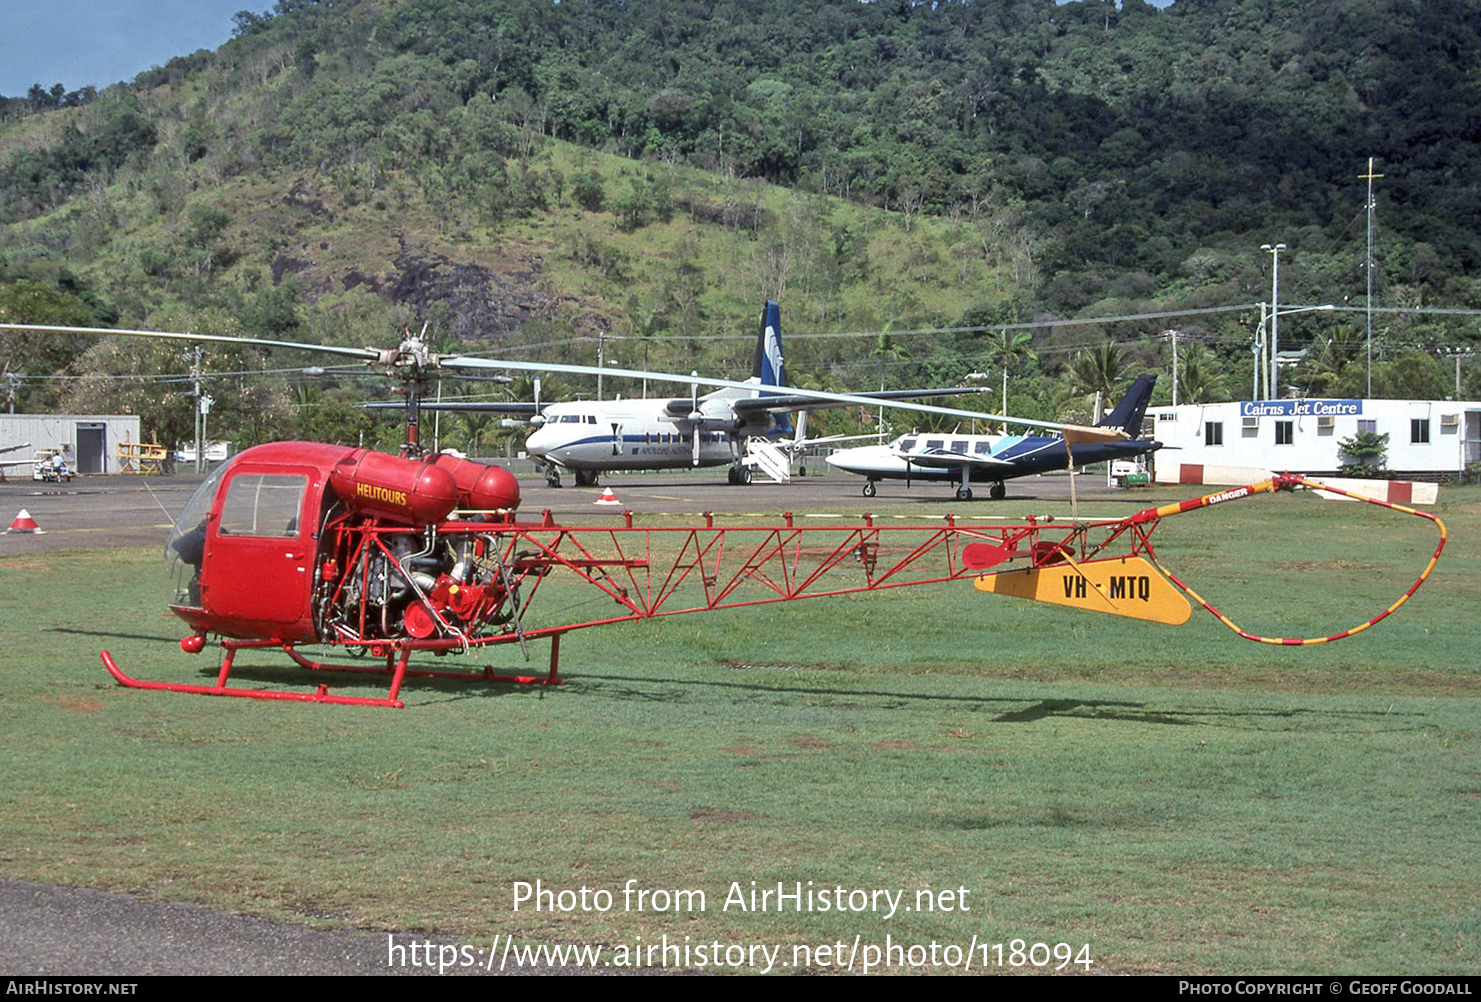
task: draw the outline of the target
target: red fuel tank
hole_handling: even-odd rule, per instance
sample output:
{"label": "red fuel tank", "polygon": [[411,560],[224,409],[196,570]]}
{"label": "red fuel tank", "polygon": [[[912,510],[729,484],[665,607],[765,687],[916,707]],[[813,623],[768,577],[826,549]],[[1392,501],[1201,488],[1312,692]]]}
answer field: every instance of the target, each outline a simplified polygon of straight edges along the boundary
{"label": "red fuel tank", "polygon": [[518,508],[520,501],[519,487],[513,474],[501,467],[487,465],[445,454],[438,454],[435,465],[453,475],[459,494],[459,507],[474,510],[513,510]]}
{"label": "red fuel tank", "polygon": [[430,460],[411,460],[368,450],[355,450],[335,465],[330,474],[330,486],[345,503],[355,509],[419,523],[433,523],[443,521],[458,503],[459,489],[453,474]]}

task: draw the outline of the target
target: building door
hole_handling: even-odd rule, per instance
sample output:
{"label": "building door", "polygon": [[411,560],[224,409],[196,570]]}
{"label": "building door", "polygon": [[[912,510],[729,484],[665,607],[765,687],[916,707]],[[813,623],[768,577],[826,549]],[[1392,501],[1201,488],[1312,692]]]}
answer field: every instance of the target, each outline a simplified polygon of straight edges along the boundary
{"label": "building door", "polygon": [[85,474],[101,474],[106,472],[106,425],[102,423],[77,422],[76,427],[77,453],[77,472]]}
{"label": "building door", "polygon": [[1466,411],[1465,416],[1463,454],[1463,467],[1481,461],[1481,411]]}

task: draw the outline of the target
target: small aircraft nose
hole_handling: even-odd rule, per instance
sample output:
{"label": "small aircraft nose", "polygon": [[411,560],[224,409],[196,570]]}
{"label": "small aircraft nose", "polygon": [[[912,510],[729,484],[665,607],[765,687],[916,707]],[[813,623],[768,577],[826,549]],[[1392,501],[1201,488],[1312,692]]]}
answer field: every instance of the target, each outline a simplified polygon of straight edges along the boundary
{"label": "small aircraft nose", "polygon": [[858,464],[860,450],[856,448],[837,451],[825,457],[827,463],[836,468],[848,472],[856,472],[855,468]]}

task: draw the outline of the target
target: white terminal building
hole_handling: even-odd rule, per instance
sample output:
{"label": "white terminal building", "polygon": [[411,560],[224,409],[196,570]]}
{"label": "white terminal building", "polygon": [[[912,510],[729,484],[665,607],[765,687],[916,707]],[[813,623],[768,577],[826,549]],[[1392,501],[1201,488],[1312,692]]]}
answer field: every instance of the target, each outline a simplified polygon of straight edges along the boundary
{"label": "white terminal building", "polygon": [[1146,434],[1166,446],[1155,455],[1156,480],[1166,483],[1219,483],[1210,467],[1235,467],[1331,476],[1353,460],[1341,454],[1340,444],[1365,431],[1387,436],[1385,468],[1408,480],[1442,480],[1458,476],[1470,464],[1481,461],[1481,402],[1372,399],[1281,399],[1200,404],[1148,408]]}

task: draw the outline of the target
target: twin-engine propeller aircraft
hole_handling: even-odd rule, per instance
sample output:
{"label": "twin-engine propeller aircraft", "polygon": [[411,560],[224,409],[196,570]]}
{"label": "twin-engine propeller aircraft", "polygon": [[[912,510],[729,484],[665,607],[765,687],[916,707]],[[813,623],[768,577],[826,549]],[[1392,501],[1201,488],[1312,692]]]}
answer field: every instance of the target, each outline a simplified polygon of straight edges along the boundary
{"label": "twin-engine propeller aircraft", "polygon": [[956,486],[956,499],[965,501],[973,499],[972,481],[989,483],[989,496],[996,501],[1006,496],[1005,480],[1104,461],[1130,458],[1162,448],[1160,441],[1140,439],[1140,430],[1157,376],[1144,375],[1137,378],[1121,401],[1096,427],[1124,431],[1121,439],[1074,441],[1074,432],[1058,436],[915,433],[901,436],[887,445],[866,446],[836,451],[826,461],[840,470],[867,477],[862,492],[865,497],[875,497],[880,479],[915,480],[948,481]]}
{"label": "twin-engine propeller aircraft", "polygon": [[[525,416],[535,429],[526,442],[526,451],[543,463],[547,485],[560,488],[562,471],[571,473],[578,486],[596,486],[601,473],[615,471],[645,471],[727,466],[730,484],[750,484],[754,466],[768,464],[760,446],[748,453],[748,443],[783,440],[781,449],[795,454],[808,445],[837,439],[807,439],[789,423],[788,412],[844,404],[786,391],[779,304],[768,300],[762,312],[751,378],[740,386],[727,386],[701,396],[695,382],[689,396],[679,398],[560,402],[425,403],[424,409],[489,412]],[[853,393],[872,402],[922,399],[983,392],[979,387]]]}
{"label": "twin-engine propeller aircraft", "polygon": [[[795,526],[790,512],[769,525],[718,526],[708,514],[700,525],[638,526],[631,511],[599,524],[560,525],[548,511],[534,519],[519,517],[520,486],[507,470],[445,455],[424,455],[418,441],[417,404],[424,381],[435,367],[535,369],[539,365],[433,354],[415,336],[388,350],[336,348],[225,337],[134,331],[145,336],[248,343],[328,351],[387,366],[407,383],[407,437],[400,456],[320,443],[278,442],[247,449],[211,475],[188,502],[166,547],[178,573],[171,611],[193,631],[179,643],[186,653],[199,653],[214,633],[222,652],[212,683],[139,680],[125,673],[106,650],[102,661],[118,683],[133,688],[237,697],[399,707],[402,683],[411,676],[559,685],[559,639],[572,630],[610,623],[972,578],[979,589],[1173,625],[1191,614],[1183,594],[1208,605],[1157,562],[1149,537],[1161,518],[1240,498],[1308,485],[1299,477],[1286,477],[1101,522],[1028,518],[1023,524],[961,525],[952,517],[916,526],[878,526],[868,513],[857,523]],[[239,652],[275,648],[310,672],[372,673],[390,678],[386,697],[330,694],[324,684],[309,692],[234,687],[229,680]],[[412,656],[466,654],[486,647],[519,644],[528,660],[531,641],[551,641],[548,674],[516,675],[412,667]],[[1320,643],[1359,632],[1400,607],[1428,576],[1444,546],[1444,527],[1430,514],[1362,498],[1436,523],[1442,537],[1419,580],[1383,613],[1339,635],[1305,639],[1244,636],[1274,644]],[[538,596],[551,593],[563,609],[589,608],[588,597],[610,603],[585,621],[538,611]],[[315,644],[370,658],[357,664],[320,662],[301,652]],[[896,403],[908,409],[968,418],[981,415],[918,404]],[[840,394],[800,391],[817,399],[870,402]],[[648,372],[646,377],[683,383],[695,378]],[[591,373],[587,367],[549,366],[552,371]],[[708,385],[745,389],[747,384],[700,380]]]}

